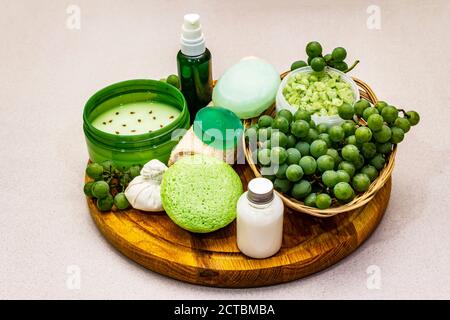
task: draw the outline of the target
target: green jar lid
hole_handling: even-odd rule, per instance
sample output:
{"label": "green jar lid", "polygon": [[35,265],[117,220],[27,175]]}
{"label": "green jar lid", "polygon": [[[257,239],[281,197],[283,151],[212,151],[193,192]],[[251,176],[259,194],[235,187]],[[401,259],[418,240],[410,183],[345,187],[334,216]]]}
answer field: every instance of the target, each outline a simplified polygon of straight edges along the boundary
{"label": "green jar lid", "polygon": [[204,143],[219,150],[231,149],[236,147],[243,133],[243,126],[240,120],[236,115],[236,114],[229,110],[218,106],[211,106],[209,107],[205,107],[197,112],[193,126],[193,129],[196,136]]}

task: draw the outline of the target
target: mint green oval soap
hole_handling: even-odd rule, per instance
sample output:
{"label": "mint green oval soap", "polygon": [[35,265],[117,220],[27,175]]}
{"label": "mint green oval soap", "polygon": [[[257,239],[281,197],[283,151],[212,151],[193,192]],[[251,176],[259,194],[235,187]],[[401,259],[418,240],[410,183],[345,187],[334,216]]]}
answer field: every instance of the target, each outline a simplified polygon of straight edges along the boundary
{"label": "mint green oval soap", "polygon": [[236,216],[236,204],[243,191],[242,183],[237,173],[226,163],[218,159],[202,155],[183,156],[164,173],[161,185],[161,198],[164,209],[173,222],[182,228],[195,233],[204,233],[211,232],[224,227],[233,221]]}
{"label": "mint green oval soap", "polygon": [[281,82],[279,75],[273,66],[264,60],[256,57],[242,58],[242,60],[227,70],[218,81],[213,91],[212,99],[214,105],[224,107],[234,112],[240,119],[247,119],[259,116],[273,104],[275,100],[278,88]]}

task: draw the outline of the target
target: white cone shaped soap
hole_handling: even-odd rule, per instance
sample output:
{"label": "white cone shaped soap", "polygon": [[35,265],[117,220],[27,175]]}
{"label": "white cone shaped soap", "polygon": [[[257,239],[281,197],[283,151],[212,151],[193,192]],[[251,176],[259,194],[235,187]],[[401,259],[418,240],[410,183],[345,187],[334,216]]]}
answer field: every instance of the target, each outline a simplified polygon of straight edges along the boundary
{"label": "white cone shaped soap", "polygon": [[241,119],[247,119],[257,117],[271,106],[275,101],[277,91],[281,81],[279,75],[273,66],[264,60],[254,57],[249,57],[244,59],[227,70],[218,81],[213,91],[212,99],[215,106],[220,106],[228,109],[232,111]]}

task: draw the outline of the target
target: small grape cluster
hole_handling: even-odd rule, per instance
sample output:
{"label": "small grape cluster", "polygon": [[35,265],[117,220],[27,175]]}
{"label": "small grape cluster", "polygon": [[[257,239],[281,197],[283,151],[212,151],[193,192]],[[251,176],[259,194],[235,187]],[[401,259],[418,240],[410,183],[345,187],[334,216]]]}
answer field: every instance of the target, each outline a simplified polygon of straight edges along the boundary
{"label": "small grape cluster", "polygon": [[261,116],[256,123],[246,130],[246,139],[257,142],[258,148],[256,155],[263,176],[273,181],[275,190],[290,195],[295,199],[304,201],[304,205],[325,209],[331,206],[333,202],[347,203],[353,200],[357,193],[362,193],[368,190],[371,184],[378,176],[395,144],[400,143],[411,127],[419,123],[420,115],[414,111],[407,112],[381,101],[372,106],[367,100],[361,99],[353,105],[344,103],[338,108],[339,116],[346,121],[340,125],[329,127],[324,123],[316,125],[307,111],[299,110],[294,114],[285,109],[278,112],[274,118],[268,115]]}
{"label": "small grape cluster", "polygon": [[90,163],[86,168],[86,175],[94,180],[84,184],[84,192],[86,196],[96,199],[97,208],[101,211],[110,211],[114,204],[118,210],[126,210],[130,205],[124,193],[124,191],[133,178],[140,174],[141,167],[138,165],[132,166],[126,170],[117,168],[112,161],[108,160],[100,163]]}
{"label": "small grape cluster", "polygon": [[300,60],[294,62],[291,66],[291,71],[308,65],[316,72],[320,72],[324,70],[325,66],[329,66],[343,72],[348,72],[354,68],[359,62],[358,60],[349,68],[347,63],[344,61],[347,56],[347,52],[345,48],[341,47],[334,48],[331,54],[322,55],[322,47],[320,43],[316,41],[312,41],[307,44],[306,48],[306,52],[308,56],[307,62]]}

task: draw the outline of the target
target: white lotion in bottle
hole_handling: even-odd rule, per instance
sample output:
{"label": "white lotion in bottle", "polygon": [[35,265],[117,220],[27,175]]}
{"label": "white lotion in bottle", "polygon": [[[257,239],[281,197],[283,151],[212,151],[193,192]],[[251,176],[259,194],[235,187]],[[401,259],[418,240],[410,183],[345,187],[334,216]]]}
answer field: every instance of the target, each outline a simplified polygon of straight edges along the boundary
{"label": "white lotion in bottle", "polygon": [[274,192],[272,183],[269,179],[263,178],[255,178],[250,181],[248,185],[248,191],[243,194],[238,201],[237,206],[237,244],[240,251],[244,254],[252,258],[258,258],[260,259],[269,257],[277,253],[281,247],[283,232],[283,218],[284,206],[282,201],[278,195]]}

